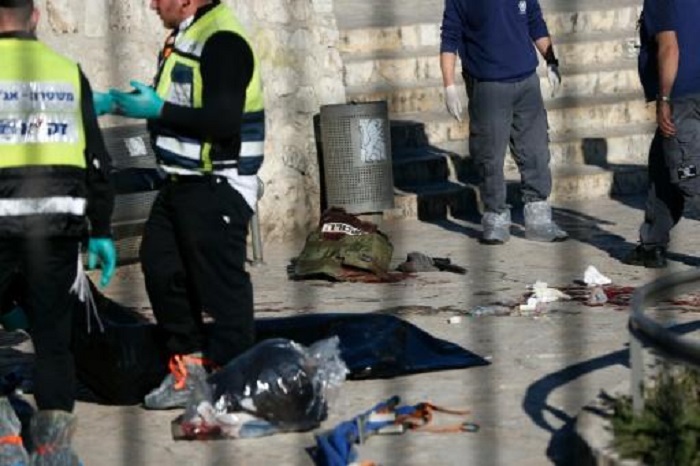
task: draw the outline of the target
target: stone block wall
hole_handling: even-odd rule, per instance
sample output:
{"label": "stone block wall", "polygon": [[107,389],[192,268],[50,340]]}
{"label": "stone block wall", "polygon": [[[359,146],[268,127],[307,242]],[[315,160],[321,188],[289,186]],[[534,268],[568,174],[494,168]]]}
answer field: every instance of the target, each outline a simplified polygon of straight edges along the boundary
{"label": "stone block wall", "polygon": [[[337,49],[338,31],[334,17],[332,0],[223,0],[235,10],[246,28],[260,60],[265,93],[267,121],[266,159],[260,174],[265,186],[265,193],[259,205],[261,228],[264,241],[275,241],[305,234],[316,223],[319,213],[319,174],[313,128],[313,117],[322,105],[345,102],[345,92],[342,80],[342,63]],[[43,13],[38,33],[42,40],[79,62],[96,90],[104,90],[110,87],[127,88],[131,79],[151,82],[155,70],[157,53],[167,33],[157,15],[149,9],[149,0],[38,0],[37,5]],[[103,117],[100,122],[104,126],[131,124],[135,121],[116,117]]]}

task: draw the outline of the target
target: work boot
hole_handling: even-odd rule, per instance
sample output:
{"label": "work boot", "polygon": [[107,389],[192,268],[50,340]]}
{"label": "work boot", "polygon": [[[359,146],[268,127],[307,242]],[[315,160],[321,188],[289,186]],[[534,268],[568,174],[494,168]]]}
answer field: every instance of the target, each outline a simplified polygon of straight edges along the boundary
{"label": "work boot", "polygon": [[503,244],[510,239],[510,231],[511,219],[510,210],[506,210],[500,213],[492,212],[485,212],[481,220],[483,231],[481,241],[482,243],[495,245],[498,244]]}
{"label": "work boot", "polygon": [[552,219],[551,207],[547,201],[527,202],[524,207],[525,233],[526,238],[533,241],[548,242],[556,242],[568,240],[568,234],[557,225]]}
{"label": "work boot", "polygon": [[664,268],[667,266],[666,251],[664,247],[660,246],[646,247],[642,244],[640,244],[622,259],[623,263],[628,265],[641,266],[648,268]]}
{"label": "work boot", "polygon": [[187,407],[190,397],[201,384],[205,384],[208,374],[204,365],[213,365],[204,359],[199,353],[186,355],[174,355],[169,362],[169,368],[170,372],[159,386],[145,396],[144,407],[148,409],[161,410]]}
{"label": "work boot", "polygon": [[16,414],[8,398],[3,396],[0,400],[0,464],[11,466],[27,466],[29,463],[29,457],[24,447],[21,435],[21,423]]}
{"label": "work boot", "polygon": [[79,459],[70,445],[77,426],[77,418],[69,412],[57,410],[45,410],[36,412],[30,423],[30,433],[34,447],[30,460],[30,466],[81,466]]}

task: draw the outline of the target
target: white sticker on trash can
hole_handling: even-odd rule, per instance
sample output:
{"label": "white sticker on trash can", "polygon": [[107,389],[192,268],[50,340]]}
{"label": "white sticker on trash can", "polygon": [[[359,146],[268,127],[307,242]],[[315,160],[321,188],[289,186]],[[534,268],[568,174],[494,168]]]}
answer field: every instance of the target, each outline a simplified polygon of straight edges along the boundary
{"label": "white sticker on trash can", "polygon": [[133,137],[131,138],[126,138],[124,142],[126,146],[128,154],[132,157],[141,156],[147,155],[147,151],[145,143],[141,137]]}
{"label": "white sticker on trash can", "polygon": [[381,119],[358,119],[361,139],[360,148],[361,161],[365,163],[385,161],[387,159],[384,121]]}

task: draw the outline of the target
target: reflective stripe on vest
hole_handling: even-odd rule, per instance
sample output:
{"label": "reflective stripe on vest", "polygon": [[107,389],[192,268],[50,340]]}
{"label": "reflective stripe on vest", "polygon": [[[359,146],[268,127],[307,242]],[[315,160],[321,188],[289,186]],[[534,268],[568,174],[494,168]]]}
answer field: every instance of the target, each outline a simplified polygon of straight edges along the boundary
{"label": "reflective stripe on vest", "polygon": [[[0,56],[3,64],[0,68],[0,169],[63,166],[86,169],[85,150],[86,144],[82,117],[80,72],[77,65],[36,40],[4,39],[0,41]],[[86,201],[85,197],[61,196],[48,196],[32,198],[0,198],[0,216],[7,217],[34,215],[64,214],[82,216],[86,210]]]}
{"label": "reflective stripe on vest", "polygon": [[258,112],[251,112],[243,114],[243,119],[241,127],[241,149],[238,164],[238,172],[242,175],[255,175],[260,168],[263,162],[265,131],[265,115],[263,110]]}
{"label": "reflective stripe on vest", "polygon": [[67,196],[59,196],[57,197],[31,198],[9,199],[0,199],[0,216],[4,217],[11,216],[19,216],[39,214],[69,214],[79,216],[84,214],[86,209],[86,199]]}
{"label": "reflective stripe on vest", "polygon": [[3,39],[0,43],[0,54],[3,64],[0,68],[0,168],[61,165],[85,168],[85,138],[80,105],[80,77],[77,65],[59,55],[43,44],[35,40]]}
{"label": "reflective stripe on vest", "polygon": [[[156,152],[161,163],[165,165],[205,171],[234,167],[238,168],[240,175],[255,174],[262,163],[265,131],[262,88],[257,57],[253,53],[255,61],[253,75],[246,91],[246,98],[241,133],[241,154],[231,154],[229,160],[219,160],[212,162],[210,155],[212,145],[210,141],[195,140],[171,135],[155,134]],[[203,47],[209,37],[220,31],[231,31],[241,36],[250,45],[241,25],[230,9],[223,4],[219,4],[199,18],[175,41],[173,52],[165,60],[160,71],[156,89],[159,95],[167,101],[177,105],[196,108],[202,108],[202,84],[199,61]]]}

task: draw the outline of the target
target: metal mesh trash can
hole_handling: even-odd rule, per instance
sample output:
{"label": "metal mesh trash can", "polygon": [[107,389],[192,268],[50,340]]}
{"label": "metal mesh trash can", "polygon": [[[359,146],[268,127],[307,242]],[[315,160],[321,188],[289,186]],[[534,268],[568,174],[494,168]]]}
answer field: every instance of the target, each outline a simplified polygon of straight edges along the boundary
{"label": "metal mesh trash can", "polygon": [[322,106],[320,113],[320,124],[323,158],[323,173],[325,184],[327,206],[343,207],[348,212],[353,214],[380,212],[394,207],[394,194],[389,121],[386,101],[329,105]]}

